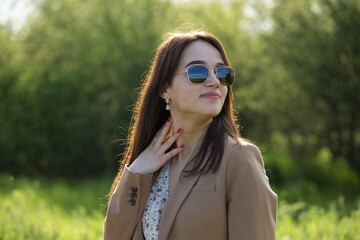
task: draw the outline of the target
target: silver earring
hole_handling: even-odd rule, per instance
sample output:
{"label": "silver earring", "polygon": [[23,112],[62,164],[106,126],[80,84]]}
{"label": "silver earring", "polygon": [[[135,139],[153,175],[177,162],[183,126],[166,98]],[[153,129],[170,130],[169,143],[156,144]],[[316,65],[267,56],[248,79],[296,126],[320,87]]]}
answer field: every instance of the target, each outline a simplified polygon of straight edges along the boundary
{"label": "silver earring", "polygon": [[170,110],[169,100],[167,98],[165,99],[166,105],[166,110]]}

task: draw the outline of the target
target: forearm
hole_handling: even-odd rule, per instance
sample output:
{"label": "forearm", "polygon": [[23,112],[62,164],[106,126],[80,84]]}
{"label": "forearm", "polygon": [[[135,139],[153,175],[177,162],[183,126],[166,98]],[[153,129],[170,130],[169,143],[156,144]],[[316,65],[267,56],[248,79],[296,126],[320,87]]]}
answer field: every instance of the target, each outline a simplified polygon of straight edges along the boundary
{"label": "forearm", "polygon": [[130,171],[127,167],[125,167],[118,184],[110,199],[110,200],[104,225],[104,240],[127,239],[131,239],[132,235],[137,224],[141,217],[142,212],[145,207],[147,199],[149,195],[152,181],[152,175],[140,175]]}

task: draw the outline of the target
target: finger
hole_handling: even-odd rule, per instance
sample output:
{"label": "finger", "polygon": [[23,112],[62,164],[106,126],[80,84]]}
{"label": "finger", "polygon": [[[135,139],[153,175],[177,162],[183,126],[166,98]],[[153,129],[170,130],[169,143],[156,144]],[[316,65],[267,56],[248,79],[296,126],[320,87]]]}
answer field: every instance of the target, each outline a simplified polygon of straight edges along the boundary
{"label": "finger", "polygon": [[153,142],[162,144],[162,142],[166,137],[166,136],[169,131],[171,124],[171,120],[172,120],[170,116],[168,119],[163,126],[164,127],[161,127],[155,135],[154,140],[153,138]]}
{"label": "finger", "polygon": [[183,145],[179,147],[170,151],[163,156],[162,159],[164,163],[173,157],[177,155],[184,149],[184,145]]}
{"label": "finger", "polygon": [[182,129],[180,127],[167,141],[163,143],[162,147],[162,151],[164,152],[171,147],[176,140],[181,134],[182,133]]}

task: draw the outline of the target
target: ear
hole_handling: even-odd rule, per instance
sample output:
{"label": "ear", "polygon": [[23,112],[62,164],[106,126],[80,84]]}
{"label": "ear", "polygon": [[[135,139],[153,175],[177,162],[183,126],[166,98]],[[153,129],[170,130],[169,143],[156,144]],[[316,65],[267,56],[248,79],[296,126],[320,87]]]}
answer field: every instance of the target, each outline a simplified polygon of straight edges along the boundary
{"label": "ear", "polygon": [[169,87],[165,88],[160,94],[160,97],[164,99],[171,99],[171,96]]}

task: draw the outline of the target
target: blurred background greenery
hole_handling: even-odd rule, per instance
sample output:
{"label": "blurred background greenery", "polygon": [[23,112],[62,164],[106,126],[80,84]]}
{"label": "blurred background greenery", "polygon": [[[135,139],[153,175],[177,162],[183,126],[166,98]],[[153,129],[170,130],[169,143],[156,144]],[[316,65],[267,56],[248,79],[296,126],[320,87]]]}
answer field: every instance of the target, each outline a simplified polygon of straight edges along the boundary
{"label": "blurred background greenery", "polygon": [[[86,229],[94,215],[98,218],[97,232],[85,236],[79,229],[79,239],[99,239],[104,209],[105,197],[118,168],[119,155],[123,151],[132,109],[141,83],[164,33],[178,29],[184,30],[201,29],[214,33],[223,43],[236,74],[234,88],[237,111],[243,137],[250,139],[262,150],[267,171],[272,186],[279,195],[278,239],[360,239],[360,233],[349,226],[360,222],[360,51],[360,2],[356,0],[228,0],[224,1],[112,0],[25,0],[32,9],[22,27],[14,27],[16,22],[1,22],[0,27],[0,170],[1,174],[0,199],[0,239],[39,239],[38,236],[49,236],[43,239],[65,239],[63,231],[46,235],[41,227],[28,227],[25,235],[17,235],[16,225],[34,226],[24,223],[6,224],[6,219],[20,218],[10,205],[18,206],[17,201],[28,194],[35,197],[26,206],[34,209],[34,215],[51,205],[38,200],[54,195],[53,187],[60,185],[59,206],[76,211],[66,216],[74,222],[73,215],[85,214],[89,222],[83,224]],[[323,235],[316,235],[313,229],[326,220],[331,221],[333,215],[332,229],[338,225],[351,231],[335,236],[329,228],[322,231]],[[305,219],[310,216],[319,216],[318,222],[311,224]],[[6,0],[15,6],[22,0]],[[37,189],[43,189],[44,194],[34,195]],[[69,199],[68,204],[63,205],[60,198]],[[83,195],[83,191],[90,191],[94,195]],[[73,196],[68,192],[81,192]],[[49,202],[56,203],[52,197]],[[329,212],[321,213],[323,208]],[[34,194],[28,193],[33,188]]]}

